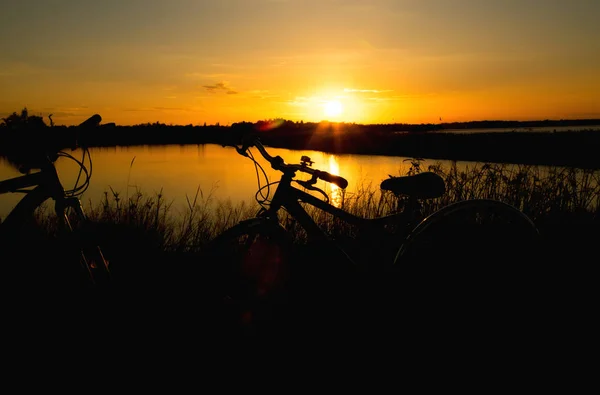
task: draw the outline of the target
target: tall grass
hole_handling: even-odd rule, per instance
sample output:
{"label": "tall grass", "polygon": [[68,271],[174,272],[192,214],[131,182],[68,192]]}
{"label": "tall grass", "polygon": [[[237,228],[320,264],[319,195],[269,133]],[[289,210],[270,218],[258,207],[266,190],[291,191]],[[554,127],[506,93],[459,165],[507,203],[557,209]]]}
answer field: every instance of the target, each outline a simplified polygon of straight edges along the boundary
{"label": "tall grass", "polygon": [[[423,202],[424,215],[430,214],[447,205],[461,200],[481,198],[499,200],[519,208],[537,224],[562,223],[566,220],[596,223],[600,217],[600,171],[593,170],[515,165],[474,163],[460,170],[456,163],[449,166],[437,164],[422,168],[420,160],[413,160],[407,174],[413,174],[423,171],[432,171],[443,177],[446,183],[446,193],[441,197]],[[98,222],[114,224],[133,229],[156,248],[166,251],[186,252],[198,250],[213,237],[242,220],[253,216],[259,208],[258,204],[244,202],[235,204],[228,200],[216,200],[211,191],[206,192],[198,188],[193,198],[186,196],[186,206],[183,212],[177,212],[161,191],[148,197],[138,188],[134,194],[123,200],[120,193],[111,189],[105,192],[103,202],[88,209],[91,219]],[[340,207],[357,216],[375,218],[402,210],[406,199],[380,190],[378,185],[366,183],[359,186],[355,192],[340,191],[335,203]],[[338,219],[311,206],[306,208],[317,223],[331,236],[355,237],[357,230]],[[282,213],[281,221],[283,226],[293,234],[298,242],[306,241],[306,234],[292,218]]]}
{"label": "tall grass", "polygon": [[216,235],[243,219],[251,217],[256,211],[255,207],[249,207],[245,202],[235,205],[229,200],[216,201],[213,196],[211,190],[207,195],[199,187],[193,197],[186,196],[186,207],[182,213],[173,206],[173,201],[167,201],[162,191],[151,196],[146,196],[140,188],[136,188],[136,192],[124,201],[120,193],[109,187],[109,191],[105,191],[103,199],[100,204],[94,205],[90,202],[89,208],[86,208],[89,218],[94,222],[127,228],[141,237],[145,238],[155,248],[166,251],[183,252],[196,250]]}
{"label": "tall grass", "polygon": [[555,215],[574,214],[581,214],[593,218],[598,215],[600,204],[600,171],[583,169],[531,166],[527,165],[485,164],[475,164],[460,172],[455,163],[448,168],[437,166],[434,170],[444,177],[447,187],[447,192],[438,203],[443,205],[466,199],[484,198],[499,200],[512,205],[523,211],[535,222],[548,219]]}

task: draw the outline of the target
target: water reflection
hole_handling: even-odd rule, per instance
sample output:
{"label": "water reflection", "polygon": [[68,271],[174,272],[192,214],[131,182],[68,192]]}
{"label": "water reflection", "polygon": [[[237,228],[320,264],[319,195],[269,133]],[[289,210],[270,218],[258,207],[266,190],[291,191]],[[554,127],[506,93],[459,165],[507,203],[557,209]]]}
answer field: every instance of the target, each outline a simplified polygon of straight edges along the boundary
{"label": "water reflection", "polygon": [[[334,184],[330,184],[330,190],[329,194],[330,198],[330,203],[336,207],[341,207],[342,203],[342,191],[339,187]],[[330,166],[328,171],[330,174],[344,176],[339,173],[339,164],[334,155],[329,155],[328,165]]]}

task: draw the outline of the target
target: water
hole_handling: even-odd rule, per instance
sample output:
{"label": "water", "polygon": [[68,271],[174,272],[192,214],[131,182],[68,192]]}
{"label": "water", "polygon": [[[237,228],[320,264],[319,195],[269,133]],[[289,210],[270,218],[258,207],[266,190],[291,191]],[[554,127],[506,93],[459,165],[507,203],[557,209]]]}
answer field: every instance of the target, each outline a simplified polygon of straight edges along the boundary
{"label": "water", "polygon": [[[252,202],[258,189],[257,170],[251,160],[241,156],[232,148],[211,144],[195,145],[143,146],[99,148],[90,149],[93,162],[91,185],[80,198],[85,206],[95,206],[101,203],[106,192],[110,198],[116,193],[124,200],[141,191],[146,197],[154,197],[160,193],[177,210],[187,210],[188,200],[192,202],[198,191],[198,198],[225,201],[229,200],[235,204],[242,201]],[[350,182],[346,192],[356,192],[358,188],[371,184],[377,188],[380,182],[388,176],[406,174],[412,164],[403,157],[352,155],[336,155],[315,151],[299,151],[277,148],[268,148],[270,155],[279,155],[288,163],[299,163],[302,155],[309,156],[314,163],[312,167],[345,177]],[[73,188],[79,168],[74,162],[60,157],[56,164],[59,175],[66,189]],[[23,195],[15,193],[0,195],[0,217],[4,218]],[[253,149],[254,156],[263,167],[270,181],[276,181],[281,173],[270,168],[269,164]],[[7,179],[21,174],[0,158],[0,180]],[[319,181],[318,185],[334,198],[339,191],[335,186]],[[80,160],[80,151],[73,151],[73,156]],[[259,170],[262,185],[266,184],[264,176]],[[299,174],[301,179],[309,179],[309,175]],[[423,161],[424,165],[441,161]]]}
{"label": "water", "polygon": [[[103,200],[106,193],[111,198],[116,194],[124,201],[140,192],[146,197],[155,197],[160,193],[171,206],[174,214],[186,212],[195,197],[215,201],[229,201],[234,204],[244,201],[251,204],[259,187],[255,165],[250,159],[241,156],[233,149],[211,144],[195,145],[143,146],[99,148],[90,149],[93,162],[91,183],[87,191],[80,197],[85,207],[97,207]],[[348,181],[347,193],[355,193],[366,187],[378,190],[381,181],[391,175],[405,175],[411,167],[409,158],[393,156],[376,156],[347,154],[337,155],[315,151],[301,151],[278,148],[267,148],[271,156],[279,155],[288,163],[298,163],[303,155],[309,156],[314,162],[312,167],[345,177]],[[79,167],[76,163],[61,157],[56,163],[60,178],[66,189],[73,188]],[[16,193],[0,194],[0,217],[4,218],[23,195]],[[269,164],[253,149],[254,156],[263,167],[270,182],[277,181],[280,173],[270,168]],[[0,181],[21,174],[0,158]],[[341,191],[333,185],[320,181],[317,185],[328,193],[335,205]],[[420,164],[424,170],[431,164],[451,165],[452,161],[426,160]],[[459,167],[478,166],[476,162],[457,162]],[[258,170],[261,177],[261,186],[266,184],[263,174]],[[79,159],[80,151],[73,151],[73,155]],[[308,180],[309,175],[303,174],[299,178]]]}

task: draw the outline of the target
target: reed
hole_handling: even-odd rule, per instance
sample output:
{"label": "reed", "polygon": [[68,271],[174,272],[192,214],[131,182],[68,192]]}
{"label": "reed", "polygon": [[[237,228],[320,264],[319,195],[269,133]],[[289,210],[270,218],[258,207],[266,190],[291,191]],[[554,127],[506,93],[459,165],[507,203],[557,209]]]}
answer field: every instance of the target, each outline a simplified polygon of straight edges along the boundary
{"label": "reed", "polygon": [[[420,160],[414,160],[406,173],[411,174],[426,170],[435,172],[445,179],[447,190],[443,196],[423,203],[424,214],[428,215],[448,204],[465,199],[485,198],[499,200],[519,208],[541,228],[548,224],[561,224],[566,229],[574,223],[597,224],[600,220],[600,171],[580,169],[499,164],[474,163],[461,170],[455,163],[449,166],[434,164],[422,169]],[[130,229],[139,238],[156,250],[171,252],[195,252],[214,237],[237,222],[253,216],[259,208],[258,204],[245,202],[234,204],[229,200],[217,200],[211,191],[204,192],[199,186],[193,198],[186,196],[186,205],[181,212],[173,206],[173,201],[166,200],[163,190],[150,196],[136,186],[136,192],[123,199],[122,194],[109,188],[101,202],[95,205],[90,202],[87,211],[94,222]],[[377,184],[364,183],[353,192],[338,190],[334,200],[338,206],[356,215],[371,218],[389,214],[402,209],[405,199],[380,190]],[[357,230],[342,221],[312,207],[306,208],[322,228],[333,237],[355,237]],[[306,241],[306,235],[294,220],[282,213],[282,225],[301,243]],[[52,221],[47,218],[51,210],[40,211],[39,220],[45,228],[52,229]]]}
{"label": "reed", "polygon": [[[420,160],[414,160],[406,173],[412,174],[427,170],[442,175],[448,188],[443,196],[423,203],[424,214],[428,215],[447,205],[460,200],[482,198],[499,200],[517,207],[532,219],[542,234],[549,234],[549,240],[559,241],[600,232],[600,171],[584,169],[477,163],[459,169],[455,162],[448,167],[437,163],[423,169]],[[186,196],[186,205],[181,209],[175,207],[162,191],[149,195],[138,187],[124,199],[121,193],[109,187],[100,203],[93,204],[90,200],[85,209],[92,221],[106,230],[101,244],[109,249],[112,243],[131,249],[169,253],[192,253],[200,251],[207,242],[237,222],[255,215],[259,207],[255,202],[233,203],[229,200],[219,200],[214,197],[214,190],[203,191],[199,186],[194,196]],[[332,201],[340,207],[358,216],[373,218],[403,210],[404,198],[380,190],[378,186],[366,181],[353,192],[336,190]],[[327,234],[338,239],[357,238],[358,230],[344,222],[308,205],[307,210]],[[281,222],[299,244],[306,242],[306,234],[293,219],[282,212]],[[52,210],[41,208],[36,219],[45,232],[54,232],[56,228]]]}

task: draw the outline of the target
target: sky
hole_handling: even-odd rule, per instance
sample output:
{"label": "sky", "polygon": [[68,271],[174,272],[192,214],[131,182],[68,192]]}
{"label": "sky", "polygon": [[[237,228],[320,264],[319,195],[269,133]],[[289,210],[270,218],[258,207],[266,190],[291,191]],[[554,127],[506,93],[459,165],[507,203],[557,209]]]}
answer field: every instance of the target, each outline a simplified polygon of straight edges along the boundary
{"label": "sky", "polygon": [[329,121],[363,123],[430,123],[481,120],[530,120],[600,118],[600,0],[69,0],[1,0],[0,13],[0,117],[28,108],[30,115],[51,116],[55,124],[73,125],[98,112],[106,122],[124,125],[158,122],[177,125],[227,124],[280,118],[308,122]]}

